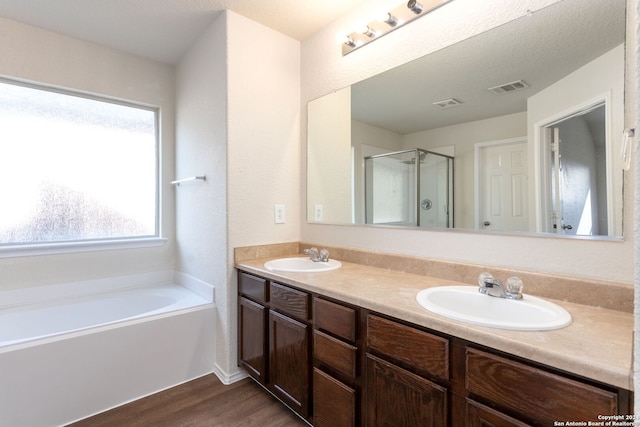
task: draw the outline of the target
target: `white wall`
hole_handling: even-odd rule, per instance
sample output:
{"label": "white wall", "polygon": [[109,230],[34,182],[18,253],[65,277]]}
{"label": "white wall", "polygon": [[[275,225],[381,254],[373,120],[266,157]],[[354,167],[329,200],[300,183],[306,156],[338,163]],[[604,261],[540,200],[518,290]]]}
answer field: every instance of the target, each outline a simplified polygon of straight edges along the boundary
{"label": "white wall", "polygon": [[[177,67],[176,124],[176,177],[180,179],[201,175],[206,175],[206,182],[196,181],[183,184],[176,188],[176,269],[213,286],[215,290],[216,309],[216,339],[228,336],[228,309],[224,303],[227,285],[227,217],[226,212],[227,160],[227,80],[226,17],[220,14],[183,57]],[[214,369],[214,359],[210,365]]]}
{"label": "white wall", "polygon": [[314,185],[307,187],[307,219],[313,222],[315,217],[314,210],[316,205],[322,206],[322,216],[316,221],[339,222],[351,222],[351,205],[352,195],[350,186],[343,183],[351,181],[351,111],[351,88],[345,88],[309,103],[308,108],[314,112],[308,117],[319,117],[323,119],[316,121],[311,120],[308,124],[308,131],[309,151],[307,161],[307,171]]}
{"label": "white wall", "polygon": [[[631,283],[634,277],[633,260],[633,230],[631,221],[626,221],[624,242],[575,240],[533,237],[517,237],[464,232],[441,232],[414,230],[374,229],[360,226],[339,226],[308,224],[302,225],[302,239],[306,241],[417,255],[438,259],[454,260],[493,266],[499,266],[583,277],[617,280]],[[472,0],[456,0],[343,58],[335,37],[336,33],[356,28],[358,20],[366,19],[377,9],[396,6],[397,1],[385,0],[352,13],[305,40],[302,45],[302,104],[326,94],[463,39],[524,15],[543,6],[555,3],[555,0],[532,0],[505,3],[501,0],[490,0],[479,2]],[[628,191],[625,200],[625,218],[633,218],[633,197]],[[307,117],[303,117],[301,138],[303,146]],[[415,39],[428,41],[416,43]],[[630,78],[628,84],[636,84]]]}
{"label": "white wall", "polygon": [[[232,12],[227,12],[228,134],[227,144],[228,156],[227,212],[228,228],[228,286],[222,297],[216,289],[216,299],[224,334],[218,337],[217,362],[220,370],[232,374],[239,371],[236,365],[236,280],[233,265],[233,247],[295,241],[299,240],[305,200],[301,197],[300,116],[300,43],[290,38]],[[283,204],[287,207],[285,224],[274,224],[274,204]]]}
{"label": "white wall", "polygon": [[161,247],[8,258],[0,259],[0,289],[18,288],[172,269],[174,260],[174,194],[169,182],[173,180],[174,160],[174,89],[175,79],[173,67],[144,59],[100,46],[5,19],[0,18],[0,32],[2,39],[0,46],[0,76],[15,78],[158,106],[161,110],[162,172],[161,205],[162,235],[170,240]]}

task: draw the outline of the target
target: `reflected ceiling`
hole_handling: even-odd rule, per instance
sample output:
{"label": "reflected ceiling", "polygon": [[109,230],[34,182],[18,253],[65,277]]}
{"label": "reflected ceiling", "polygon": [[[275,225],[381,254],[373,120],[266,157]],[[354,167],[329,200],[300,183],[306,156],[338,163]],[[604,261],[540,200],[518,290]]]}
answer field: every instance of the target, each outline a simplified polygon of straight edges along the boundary
{"label": "reflected ceiling", "polygon": [[[405,134],[519,112],[526,111],[526,99],[623,42],[625,37],[624,15],[613,4],[624,4],[624,0],[583,0],[577,9],[574,2],[561,2],[553,5],[553,11],[546,20],[521,18],[518,22],[520,37],[513,37],[510,25],[502,26],[374,77],[353,85],[352,118],[401,134]],[[505,95],[496,95],[487,88],[522,79],[530,86],[526,89]],[[446,109],[435,107],[431,103],[451,98],[461,101],[462,105]],[[553,51],[543,50],[539,46],[555,46]],[[502,67],[503,61],[496,61],[495,57],[502,57],[509,67]],[[582,40],[576,41],[575,34],[586,34]],[[497,53],[493,46],[501,46]],[[543,13],[544,9],[533,14]],[[549,68],[550,61],[555,65]]]}

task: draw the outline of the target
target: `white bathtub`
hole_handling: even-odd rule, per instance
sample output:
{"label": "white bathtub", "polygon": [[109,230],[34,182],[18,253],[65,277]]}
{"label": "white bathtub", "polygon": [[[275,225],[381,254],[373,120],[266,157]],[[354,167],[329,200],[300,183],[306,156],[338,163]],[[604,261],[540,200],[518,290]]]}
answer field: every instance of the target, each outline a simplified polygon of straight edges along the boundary
{"label": "white bathtub", "polygon": [[[40,288],[23,291],[0,292],[0,426],[60,426],[212,372],[214,368],[215,308],[211,289],[195,280],[165,272],[160,275],[125,278],[120,283],[105,281]],[[197,292],[176,283],[175,277],[181,278]]]}

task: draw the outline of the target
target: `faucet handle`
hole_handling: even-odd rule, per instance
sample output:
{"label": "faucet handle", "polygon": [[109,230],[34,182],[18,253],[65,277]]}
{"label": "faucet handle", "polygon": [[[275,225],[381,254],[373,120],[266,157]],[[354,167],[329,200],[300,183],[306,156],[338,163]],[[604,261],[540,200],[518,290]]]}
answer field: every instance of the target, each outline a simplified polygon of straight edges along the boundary
{"label": "faucet handle", "polygon": [[506,282],[506,290],[507,294],[511,296],[514,299],[522,299],[522,293],[524,285],[522,280],[520,278],[513,276],[515,277],[509,277]]}
{"label": "faucet handle", "polygon": [[478,283],[481,288],[487,287],[486,286],[486,282],[492,279],[493,279],[493,277],[490,273],[486,272],[482,272],[478,277]]}
{"label": "faucet handle", "polygon": [[319,254],[320,256],[320,261],[324,262],[328,262],[329,260],[329,252],[326,248],[322,248],[324,249],[321,249]]}
{"label": "faucet handle", "polygon": [[303,253],[309,255],[311,260],[315,262],[318,262],[320,259],[319,253],[317,248],[315,247],[311,247],[311,248],[303,250]]}

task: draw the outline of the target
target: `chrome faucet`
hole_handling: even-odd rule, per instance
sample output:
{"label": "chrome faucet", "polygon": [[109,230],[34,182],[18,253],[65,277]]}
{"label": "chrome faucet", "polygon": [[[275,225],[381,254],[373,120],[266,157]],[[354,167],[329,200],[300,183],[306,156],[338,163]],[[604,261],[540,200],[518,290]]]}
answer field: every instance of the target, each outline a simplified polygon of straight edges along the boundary
{"label": "chrome faucet", "polygon": [[317,248],[313,247],[312,248],[306,249],[302,252],[305,254],[310,256],[311,261],[316,262],[328,262],[329,260],[329,251],[326,249],[321,249],[320,252]]}
{"label": "chrome faucet", "polygon": [[481,273],[478,278],[478,282],[480,286],[479,292],[483,294],[495,297],[516,300],[522,299],[523,281],[517,277],[509,277],[505,286],[499,279],[495,278],[490,273]]}

